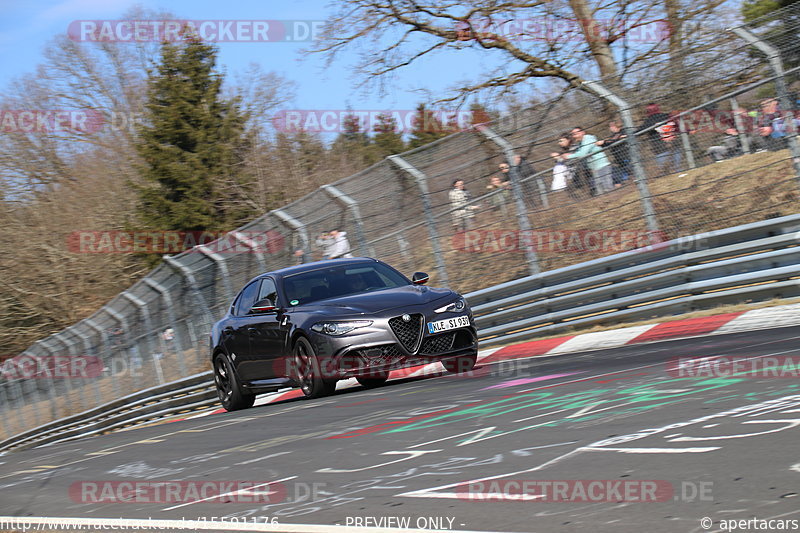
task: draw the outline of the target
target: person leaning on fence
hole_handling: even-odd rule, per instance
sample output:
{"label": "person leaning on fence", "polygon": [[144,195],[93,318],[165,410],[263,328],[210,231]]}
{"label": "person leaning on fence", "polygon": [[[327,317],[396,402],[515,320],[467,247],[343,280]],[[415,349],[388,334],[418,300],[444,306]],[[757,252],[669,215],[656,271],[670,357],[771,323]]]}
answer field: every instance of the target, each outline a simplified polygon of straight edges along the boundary
{"label": "person leaning on fence", "polygon": [[[488,200],[491,209],[505,218],[508,216],[508,204],[511,194],[511,189],[510,182],[502,180],[505,176],[492,175],[490,181],[486,188],[491,192],[495,192]],[[502,173],[503,165],[508,169],[508,164],[501,164],[500,167]]]}
{"label": "person leaning on fence", "polygon": [[756,146],[758,150],[778,151],[787,147],[785,141],[786,133],[783,116],[779,108],[777,99],[773,98],[769,98],[761,101],[761,111],[758,115],[757,122],[757,127]]}
{"label": "person leaning on fence", "polygon": [[627,136],[622,132],[622,123],[616,120],[614,120],[609,123],[610,136],[606,139],[596,141],[597,146],[608,147],[609,152],[614,163],[613,172],[613,182],[615,187],[619,187],[625,182],[629,180],[632,173],[631,168],[629,148],[625,140]]}
{"label": "person leaning on fence", "polygon": [[592,135],[586,134],[583,128],[577,126],[572,129],[571,134],[577,145],[576,149],[572,154],[561,155],[556,153],[550,154],[554,157],[560,157],[569,160],[583,158],[587,158],[587,163],[592,174],[593,181],[592,185],[597,195],[603,194],[613,190],[613,174],[611,164],[601,148],[596,145],[597,139]]}
{"label": "person leaning on fence", "polygon": [[452,188],[448,194],[451,208],[455,209],[451,213],[453,225],[456,231],[464,231],[472,229],[474,215],[474,211],[478,209],[478,206],[470,205],[471,198],[469,193],[464,187],[464,181],[460,179],[453,180]]}
{"label": "person leaning on fence", "polygon": [[322,248],[323,252],[323,259],[348,258],[353,257],[350,251],[350,244],[347,238],[347,233],[334,229],[326,233],[322,233],[316,240],[316,244]]}
{"label": "person leaning on fence", "polygon": [[659,104],[651,103],[646,106],[646,117],[638,131],[642,131],[654,127],[645,133],[646,138],[655,158],[661,175],[667,174],[680,168],[682,161],[682,157],[677,124],[667,113],[661,112]]}

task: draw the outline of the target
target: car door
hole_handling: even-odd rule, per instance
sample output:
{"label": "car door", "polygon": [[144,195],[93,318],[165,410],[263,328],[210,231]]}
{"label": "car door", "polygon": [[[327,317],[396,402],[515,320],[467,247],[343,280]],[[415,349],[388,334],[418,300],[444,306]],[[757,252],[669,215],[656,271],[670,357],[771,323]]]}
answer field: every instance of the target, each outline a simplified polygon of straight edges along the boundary
{"label": "car door", "polygon": [[268,297],[279,310],[258,315],[259,320],[252,322],[249,328],[250,342],[250,364],[255,377],[251,379],[267,379],[279,377],[285,375],[284,369],[277,367],[281,364],[288,327],[287,328],[281,312],[282,304],[279,300],[275,280],[271,278],[263,278],[257,302]]}
{"label": "car door", "polygon": [[257,318],[247,314],[249,310],[255,302],[258,296],[261,280],[255,280],[245,287],[234,302],[232,315],[223,327],[222,333],[224,345],[236,372],[240,379],[246,379],[243,374],[247,372],[247,362],[250,356],[249,326]]}

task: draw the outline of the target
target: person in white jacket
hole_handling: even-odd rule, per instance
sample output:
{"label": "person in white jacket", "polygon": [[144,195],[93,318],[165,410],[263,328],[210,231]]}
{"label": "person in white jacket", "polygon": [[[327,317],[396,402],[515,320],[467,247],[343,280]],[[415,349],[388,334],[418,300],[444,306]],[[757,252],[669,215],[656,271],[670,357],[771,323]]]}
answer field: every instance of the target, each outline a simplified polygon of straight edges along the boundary
{"label": "person in white jacket", "polygon": [[347,233],[334,229],[327,233],[322,233],[315,243],[323,249],[323,259],[348,258],[353,257],[350,251],[350,244],[347,238]]}

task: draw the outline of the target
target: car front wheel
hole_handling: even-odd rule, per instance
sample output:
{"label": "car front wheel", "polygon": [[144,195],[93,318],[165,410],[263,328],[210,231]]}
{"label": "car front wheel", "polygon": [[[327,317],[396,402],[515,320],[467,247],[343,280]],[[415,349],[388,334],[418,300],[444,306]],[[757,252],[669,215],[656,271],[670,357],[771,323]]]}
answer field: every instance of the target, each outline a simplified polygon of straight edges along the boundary
{"label": "car front wheel", "polygon": [[324,379],[321,370],[320,362],[316,355],[310,342],[304,337],[299,337],[296,342],[293,352],[294,356],[294,363],[296,371],[296,378],[304,395],[308,398],[317,398],[332,394],[335,390],[337,380],[333,379]]}
{"label": "car front wheel", "polygon": [[215,356],[214,361],[214,378],[218,396],[223,407],[228,411],[234,411],[249,408],[253,406],[255,399],[255,394],[245,392],[235,375],[233,371],[232,366],[224,354],[220,353]]}

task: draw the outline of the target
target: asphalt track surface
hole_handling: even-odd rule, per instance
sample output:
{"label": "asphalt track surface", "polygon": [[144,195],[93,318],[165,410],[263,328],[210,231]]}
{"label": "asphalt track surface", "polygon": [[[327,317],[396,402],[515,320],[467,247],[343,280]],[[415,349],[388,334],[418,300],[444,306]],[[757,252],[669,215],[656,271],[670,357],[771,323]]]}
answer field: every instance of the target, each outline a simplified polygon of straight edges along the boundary
{"label": "asphalt track surface", "polygon": [[[556,531],[675,532],[718,531],[733,519],[800,520],[800,379],[768,376],[679,377],[669,363],[676,357],[737,357],[750,362],[772,356],[800,356],[800,328],[785,328],[642,344],[607,350],[486,363],[468,376],[441,375],[396,381],[376,390],[350,389],[320,400],[294,400],[13,453],[0,457],[0,515],[40,517],[218,519],[254,523],[276,519],[281,524],[359,525],[461,530],[551,532]],[[261,490],[240,491],[219,500],[192,501],[187,492],[180,501],[142,502],[93,502],[87,487],[106,487],[121,481],[155,484],[168,481],[215,482],[251,481]],[[789,522],[773,522],[774,530],[795,530]],[[714,521],[710,529],[700,525],[705,516]],[[548,490],[533,480],[554,482]],[[737,531],[764,530],[755,525]]]}

